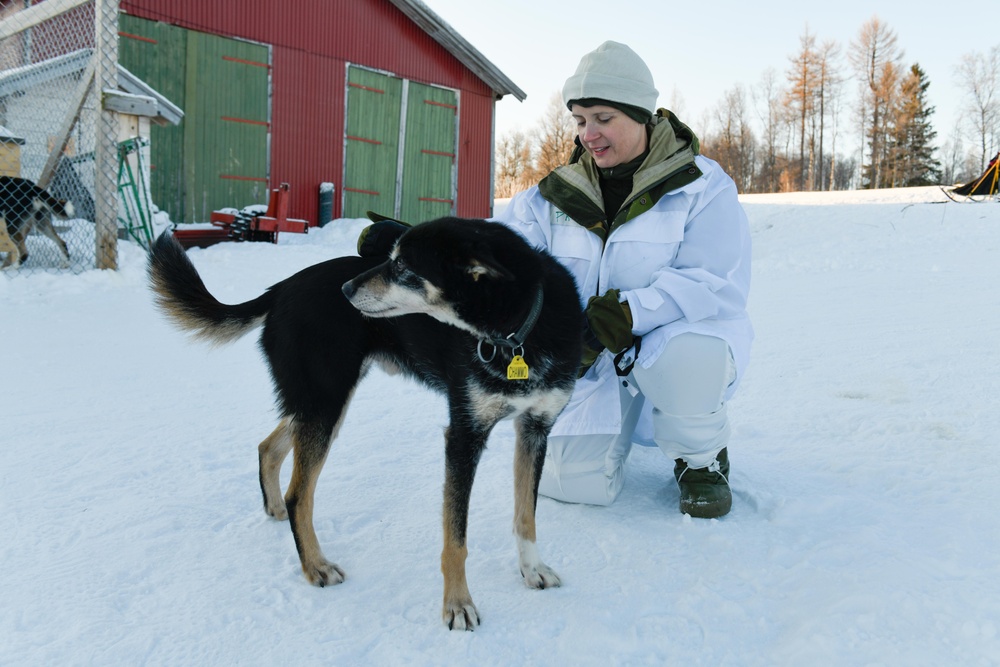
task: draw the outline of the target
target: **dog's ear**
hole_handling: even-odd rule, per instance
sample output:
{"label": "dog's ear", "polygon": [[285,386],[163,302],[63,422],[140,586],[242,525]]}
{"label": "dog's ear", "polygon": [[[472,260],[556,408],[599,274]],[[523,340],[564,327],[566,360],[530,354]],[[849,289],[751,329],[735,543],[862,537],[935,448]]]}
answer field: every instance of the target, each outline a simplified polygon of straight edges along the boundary
{"label": "dog's ear", "polygon": [[485,277],[496,280],[509,281],[513,281],[516,277],[509,271],[490,254],[480,254],[469,259],[466,269],[467,274],[471,276],[474,281],[478,281],[481,277]]}

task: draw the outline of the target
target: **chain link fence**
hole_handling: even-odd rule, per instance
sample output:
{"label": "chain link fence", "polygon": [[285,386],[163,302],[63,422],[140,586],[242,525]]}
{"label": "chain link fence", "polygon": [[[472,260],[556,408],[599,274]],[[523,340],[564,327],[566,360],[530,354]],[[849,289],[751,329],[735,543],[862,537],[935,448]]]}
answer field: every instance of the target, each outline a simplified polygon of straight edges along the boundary
{"label": "chain link fence", "polygon": [[118,0],[0,0],[0,213],[5,221],[0,227],[0,255],[4,274],[117,269],[119,237],[146,244],[151,227],[141,214],[149,212],[148,175],[141,172],[141,159],[145,144],[137,129],[143,100],[120,90],[118,59]]}

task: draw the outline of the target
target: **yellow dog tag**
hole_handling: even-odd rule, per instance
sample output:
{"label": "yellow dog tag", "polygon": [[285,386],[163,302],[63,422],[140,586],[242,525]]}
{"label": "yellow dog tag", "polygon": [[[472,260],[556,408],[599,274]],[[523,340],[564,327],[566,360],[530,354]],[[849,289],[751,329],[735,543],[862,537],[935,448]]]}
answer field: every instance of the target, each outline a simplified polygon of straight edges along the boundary
{"label": "yellow dog tag", "polygon": [[507,369],[507,376],[508,380],[527,380],[529,377],[529,368],[521,355],[515,355],[512,360]]}

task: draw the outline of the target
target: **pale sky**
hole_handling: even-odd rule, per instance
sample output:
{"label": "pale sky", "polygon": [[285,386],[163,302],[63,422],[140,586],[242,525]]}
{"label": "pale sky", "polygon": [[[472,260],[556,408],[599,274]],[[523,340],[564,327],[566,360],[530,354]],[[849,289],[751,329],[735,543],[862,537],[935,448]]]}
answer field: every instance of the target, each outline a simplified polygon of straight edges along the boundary
{"label": "pale sky", "polygon": [[[835,2],[773,1],[758,3],[745,1],[673,2],[661,0],[575,0],[568,2],[540,0],[422,0],[492,62],[529,96],[523,103],[508,95],[497,106],[496,132],[498,137],[515,128],[531,129],[544,112],[546,105],[575,69],[581,56],[609,38],[629,45],[648,63],[660,94],[658,106],[671,108],[698,133],[708,113],[737,82],[749,88],[757,84],[766,69],[774,67],[783,86],[790,57],[798,52],[806,26],[819,44],[832,39],[840,44],[844,74],[851,74],[846,56],[862,25],[875,14],[895,32],[906,68],[916,62],[925,70],[930,84],[928,98],[937,111],[932,118],[939,145],[951,137],[959,112],[962,95],[954,73],[964,53],[983,52],[1000,43],[1000,0],[943,3],[920,0],[839,0]],[[857,85],[853,80],[845,86],[849,101],[853,102]]]}

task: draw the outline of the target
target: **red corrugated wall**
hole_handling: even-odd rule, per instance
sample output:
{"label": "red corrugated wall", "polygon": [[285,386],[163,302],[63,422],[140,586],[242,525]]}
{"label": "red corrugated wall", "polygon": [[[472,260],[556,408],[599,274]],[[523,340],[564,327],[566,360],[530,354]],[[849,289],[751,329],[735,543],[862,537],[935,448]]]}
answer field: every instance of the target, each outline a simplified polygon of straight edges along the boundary
{"label": "red corrugated wall", "polygon": [[272,46],[272,108],[270,188],[287,181],[292,188],[289,216],[317,223],[319,183],[335,183],[334,217],[339,217],[343,162],[344,93],[347,63],[380,69],[408,79],[460,90],[460,106],[456,214],[463,217],[488,216],[491,204],[492,115],[494,108],[491,89],[387,0],[236,0],[209,2],[202,0],[121,0],[121,11],[145,19],[161,21],[199,31],[252,40]]}

